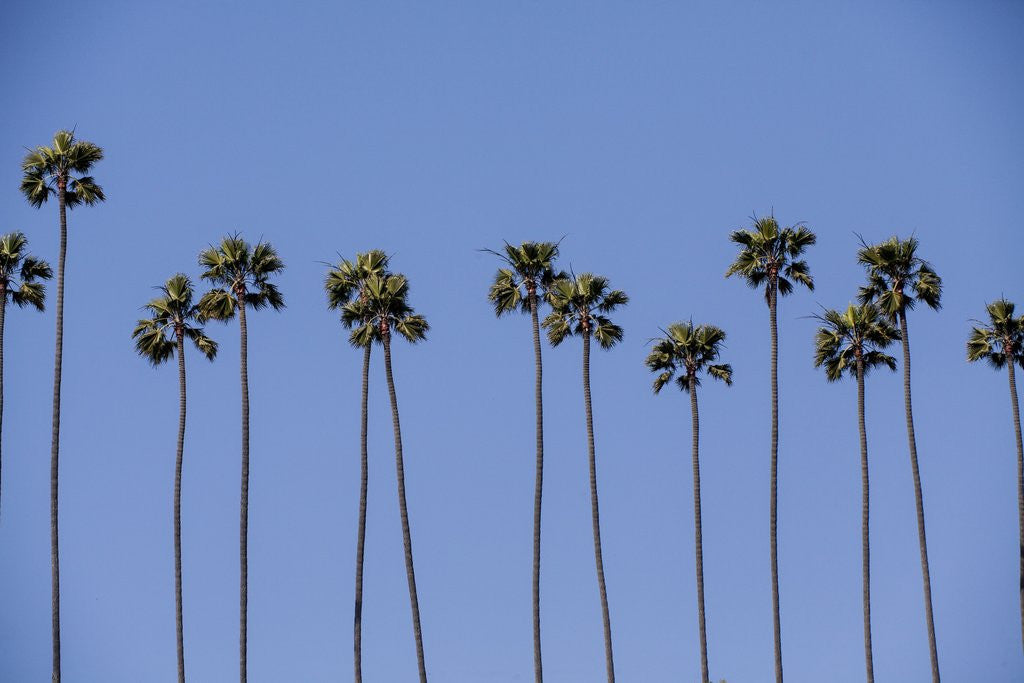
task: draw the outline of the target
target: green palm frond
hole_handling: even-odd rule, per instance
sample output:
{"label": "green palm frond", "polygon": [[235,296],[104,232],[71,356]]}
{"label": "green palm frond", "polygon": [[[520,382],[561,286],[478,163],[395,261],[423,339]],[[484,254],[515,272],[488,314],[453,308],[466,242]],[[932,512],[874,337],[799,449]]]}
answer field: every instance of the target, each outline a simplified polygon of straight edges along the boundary
{"label": "green palm frond", "polygon": [[370,278],[385,276],[389,262],[389,256],[382,250],[372,250],[356,254],[355,260],[342,259],[337,265],[330,267],[324,281],[324,286],[330,310],[341,310],[341,321],[344,327],[352,330],[349,340],[355,347],[362,347],[374,342],[374,333],[371,327],[364,330],[366,320],[362,317],[369,314],[365,306],[352,308],[354,302],[365,303],[367,282]]}
{"label": "green palm frond", "polygon": [[72,131],[62,130],[55,133],[51,146],[40,146],[28,151],[22,162],[23,175],[19,189],[33,207],[39,208],[63,187],[66,206],[70,209],[83,204],[92,205],[105,200],[104,190],[89,173],[94,165],[104,158],[102,149],[93,143],[76,139]]}
{"label": "green palm frond", "polygon": [[40,280],[52,279],[52,270],[48,263],[27,253],[28,240],[22,232],[13,232],[0,236],[0,290],[0,294],[19,307],[32,306],[41,311],[45,308],[45,287]]}
{"label": "green palm frond", "polygon": [[498,317],[517,310],[528,314],[530,310],[529,292],[534,292],[539,300],[543,300],[548,289],[555,280],[566,275],[555,270],[555,262],[559,254],[559,243],[527,241],[516,247],[506,241],[502,251],[487,249],[481,250],[496,256],[507,265],[498,270],[488,293],[488,299],[494,307],[495,313]]}
{"label": "green palm frond", "polygon": [[1024,315],[1015,317],[1015,306],[1013,302],[1001,298],[985,306],[989,319],[988,324],[979,322],[972,329],[967,342],[967,358],[969,362],[986,361],[995,369],[1003,369],[1009,361],[1024,369]]}
{"label": "green palm frond", "polygon": [[691,378],[696,386],[700,386],[700,374],[704,373],[731,386],[732,382],[732,369],[730,364],[717,363],[726,337],[724,330],[713,325],[694,325],[692,321],[674,323],[668,326],[664,337],[652,340],[654,346],[644,362],[648,369],[657,374],[653,384],[654,393],[659,393],[664,386],[675,378],[676,385],[683,391],[689,392]]}
{"label": "green palm frond", "polygon": [[863,303],[858,305],[849,305],[845,311],[827,309],[813,317],[822,324],[815,333],[815,346],[814,365],[824,369],[829,382],[839,381],[844,375],[857,376],[857,360],[860,356],[865,376],[875,368],[884,367],[896,370],[896,359],[884,353],[884,349],[900,339],[900,334],[883,312],[873,303]]}
{"label": "green palm frond", "polygon": [[409,285],[407,278],[401,274],[384,271],[379,274],[372,274],[365,279],[362,294],[342,308],[342,324],[352,329],[349,340],[353,346],[362,347],[375,342],[384,342],[383,336],[396,332],[412,344],[425,340],[430,326],[423,316],[415,313],[408,301]]}
{"label": "green palm frond", "polygon": [[257,310],[269,307],[280,311],[285,305],[281,291],[269,280],[284,269],[284,264],[271,244],[261,241],[252,246],[236,233],[223,238],[219,245],[209,247],[200,253],[198,259],[199,264],[204,270],[201,277],[214,285],[214,289],[203,296],[199,303],[201,319],[229,320],[236,314],[239,304]]}
{"label": "green palm frond", "polygon": [[191,341],[196,348],[212,362],[217,352],[217,344],[205,334],[202,325],[208,317],[202,312],[202,300],[197,304],[193,302],[194,294],[192,283],[186,275],[179,273],[174,275],[158,288],[160,294],[143,307],[151,316],[138,321],[132,335],[137,353],[156,366],[174,357],[177,347],[178,335]]}
{"label": "green palm frond", "polygon": [[624,330],[605,315],[628,303],[628,296],[620,290],[612,290],[606,277],[589,273],[583,273],[577,276],[560,277],[552,282],[547,289],[546,299],[552,310],[542,323],[551,344],[556,346],[570,336],[592,335],[602,348],[609,349],[622,340]]}
{"label": "green palm frond", "polygon": [[764,287],[766,301],[770,301],[771,294],[777,287],[778,295],[785,296],[793,292],[796,283],[810,290],[814,290],[814,282],[806,262],[799,259],[808,247],[816,243],[816,235],[800,223],[790,227],[780,227],[773,215],[765,217],[753,216],[751,228],[736,230],[730,234],[730,240],[741,248],[724,275],[728,277],[739,276],[753,289]]}
{"label": "green palm frond", "polygon": [[883,313],[893,320],[913,309],[919,300],[934,310],[941,308],[942,281],[929,263],[916,255],[919,243],[915,237],[904,239],[894,236],[877,244],[869,245],[861,238],[861,247],[858,252],[858,262],[866,268],[867,282],[859,291],[858,298],[863,303],[874,301]]}

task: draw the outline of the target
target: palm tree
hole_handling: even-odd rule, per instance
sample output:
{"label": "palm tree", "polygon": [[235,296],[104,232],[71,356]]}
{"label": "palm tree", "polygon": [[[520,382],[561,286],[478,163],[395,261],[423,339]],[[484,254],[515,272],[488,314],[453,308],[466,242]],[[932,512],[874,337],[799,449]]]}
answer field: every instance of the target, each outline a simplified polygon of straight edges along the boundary
{"label": "palm tree", "polygon": [[899,332],[882,316],[874,305],[870,304],[851,305],[843,312],[828,310],[813,317],[822,323],[815,336],[815,366],[824,368],[828,382],[836,382],[846,374],[856,378],[858,395],[857,400],[861,458],[862,498],[862,591],[864,619],[864,640],[867,681],[873,683],[873,661],[871,639],[870,598],[869,495],[869,477],[865,409],[865,376],[874,368],[887,367],[895,372],[896,360],[882,351],[899,338]]}
{"label": "palm tree", "polygon": [[995,369],[1007,368],[1017,450],[1018,507],[1020,535],[1020,594],[1022,634],[1024,640],[1024,446],[1022,442],[1020,415],[1015,378],[1015,364],[1024,368],[1024,315],[1014,317],[1014,303],[1002,298],[987,305],[989,320],[988,324],[979,322],[972,330],[967,343],[967,357],[969,361],[986,360]]}
{"label": "palm tree", "polygon": [[247,676],[247,565],[249,461],[249,414],[247,352],[247,309],[259,310],[268,307],[279,310],[284,307],[282,295],[270,278],[284,270],[284,264],[271,244],[262,241],[252,246],[235,233],[223,238],[219,246],[211,246],[199,254],[199,264],[206,269],[201,277],[213,283],[216,288],[204,294],[199,303],[200,312],[203,319],[229,320],[238,314],[240,327],[241,425],[240,562],[240,682],[245,683]]}
{"label": "palm tree", "polygon": [[858,260],[867,270],[867,284],[860,288],[859,298],[862,303],[875,302],[882,313],[894,322],[898,322],[902,342],[905,415],[915,496],[927,628],[933,683],[939,683],[940,678],[933,617],[922,489],[919,470],[912,410],[910,348],[906,311],[913,309],[919,300],[936,311],[941,307],[942,282],[929,263],[917,256],[918,239],[912,237],[904,240],[894,237],[874,245],[868,245],[861,240],[861,248],[858,253]]}
{"label": "palm tree", "polygon": [[486,250],[500,258],[507,265],[498,270],[488,293],[497,317],[517,311],[529,314],[531,318],[535,369],[535,412],[536,464],[534,506],[532,599],[535,677],[536,683],[543,682],[540,628],[540,582],[541,516],[543,473],[543,455],[542,360],[539,321],[539,304],[553,281],[564,274],[555,272],[554,264],[559,252],[558,244],[550,242],[523,242],[518,248],[506,242],[502,252]]}
{"label": "palm tree", "polygon": [[[368,482],[368,459],[367,442],[369,369],[372,343],[367,342],[359,344],[363,350],[361,408],[360,459],[361,466],[360,495],[357,537],[354,617],[354,666],[356,683],[361,683],[361,634],[362,592]],[[364,301],[366,297],[365,286],[370,277],[383,275],[387,270],[388,258],[385,252],[377,250],[357,254],[354,262],[344,259],[337,265],[330,268],[325,280],[325,288],[328,298],[328,309],[333,310],[342,309],[356,297]],[[356,322],[342,317],[342,323],[350,329]]]}
{"label": "palm tree", "polygon": [[548,299],[553,311],[544,320],[543,325],[547,330],[550,343],[554,346],[561,344],[568,336],[581,336],[583,349],[582,368],[583,387],[589,461],[591,506],[596,568],[603,620],[607,677],[609,683],[615,682],[610,619],[601,546],[595,448],[590,380],[590,342],[592,336],[603,349],[610,349],[623,338],[623,330],[605,315],[628,303],[628,297],[623,291],[611,289],[607,278],[587,272],[577,276],[557,279],[549,288]]}
{"label": "palm tree", "polygon": [[408,301],[409,286],[407,278],[400,274],[382,273],[367,277],[361,298],[344,306],[342,312],[344,325],[354,328],[350,336],[351,343],[358,347],[366,346],[375,341],[383,345],[386,378],[392,412],[399,505],[408,585],[412,615],[414,636],[420,682],[426,683],[427,679],[412,551],[411,535],[406,498],[403,454],[399,413],[392,369],[391,342],[394,331],[413,344],[425,339],[429,326],[424,317],[415,313]]}
{"label": "palm tree", "polygon": [[776,683],[782,683],[783,679],[778,578],[777,537],[778,391],[778,348],[777,305],[778,297],[792,294],[795,282],[813,291],[814,285],[807,263],[799,258],[806,248],[816,243],[816,235],[801,224],[781,228],[775,218],[771,215],[763,218],[754,217],[752,228],[733,231],[729,239],[740,247],[740,251],[726,272],[726,277],[737,275],[743,278],[748,286],[755,289],[763,287],[769,311],[771,354],[770,352],[771,380],[770,526],[770,546],[775,666]]}
{"label": "palm tree", "polygon": [[67,240],[67,210],[82,205],[93,205],[106,199],[103,189],[89,173],[93,166],[104,157],[102,149],[91,142],[76,139],[73,131],[56,131],[51,146],[39,146],[29,151],[22,163],[23,176],[20,188],[30,205],[39,208],[53,196],[58,199],[60,240],[56,298],[56,329],[52,416],[50,480],[52,671],[52,683],[59,683],[61,678],[60,661],[60,599],[58,521],[58,475],[63,326],[64,281]]}
{"label": "palm tree", "polygon": [[185,682],[182,605],[181,528],[180,516],[181,484],[186,418],[186,379],[184,350],[186,338],[211,361],[215,358],[218,344],[206,336],[200,324],[202,318],[198,306],[194,304],[192,284],[188,277],[180,273],[173,276],[160,288],[161,295],[144,306],[151,316],[138,321],[132,335],[137,353],[156,367],[176,355],[178,363],[179,389],[179,417],[173,500],[173,512],[175,571],[175,597],[178,675],[179,683]]}
{"label": "palm tree", "polygon": [[[31,305],[41,312],[44,308],[45,286],[37,280],[51,279],[52,275],[51,267],[44,261],[26,253],[27,239],[22,232],[14,232],[0,236],[0,434],[2,434],[3,400],[3,348],[5,315],[6,305],[9,300],[20,308]],[[2,478],[0,478],[0,488],[2,488]]]}
{"label": "palm tree", "polygon": [[655,340],[654,347],[645,362],[651,371],[659,373],[653,384],[653,389],[656,394],[674,378],[681,391],[688,392],[690,397],[692,432],[692,459],[694,506],[696,574],[702,683],[709,683],[704,592],[699,449],[699,421],[697,395],[697,388],[700,384],[699,373],[704,372],[714,379],[723,380],[728,386],[732,385],[732,369],[730,365],[716,363],[726,336],[724,331],[712,325],[699,325],[695,327],[691,321],[686,323],[674,323],[668,327],[665,337]]}

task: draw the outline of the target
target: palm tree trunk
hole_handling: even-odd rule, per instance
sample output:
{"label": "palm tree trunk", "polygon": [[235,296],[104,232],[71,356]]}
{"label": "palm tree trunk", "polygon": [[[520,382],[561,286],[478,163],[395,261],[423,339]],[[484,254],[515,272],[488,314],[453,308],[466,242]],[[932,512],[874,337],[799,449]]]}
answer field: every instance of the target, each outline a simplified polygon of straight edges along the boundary
{"label": "palm tree trunk", "polygon": [[543,678],[541,647],[540,598],[540,579],[541,525],[543,470],[543,416],[542,393],[542,359],[537,297],[535,292],[530,292],[530,306],[535,364],[536,451],[536,465],[534,507],[533,550],[532,601],[535,678],[535,683],[542,683]]}
{"label": "palm tree trunk", "polygon": [[52,683],[60,683],[61,677],[60,644],[60,590],[59,567],[58,518],[58,482],[60,415],[62,363],[64,284],[67,237],[66,204],[66,181],[60,180],[58,184],[58,192],[60,227],[60,239],[56,301],[56,321],[51,444],[50,488],[51,577],[52,668]]}
{"label": "palm tree trunk", "polygon": [[360,453],[360,463],[361,469],[359,511],[357,537],[355,587],[354,620],[354,655],[355,683],[362,683],[361,660],[361,627],[363,592],[363,573],[368,483],[368,451],[367,447],[369,372],[371,351],[371,347],[368,343],[364,349],[362,372]]}
{"label": "palm tree trunk", "polygon": [[709,683],[709,679],[705,614],[702,535],[701,498],[699,454],[699,415],[698,410],[696,376],[692,373],[689,377],[689,386],[692,427],[692,459],[694,506],[696,575],[701,662],[701,683]]}
{"label": "palm tree trunk", "polygon": [[398,493],[408,585],[411,607],[419,677],[421,683],[427,682],[420,618],[413,560],[411,534],[406,500],[403,453],[398,406],[393,377],[390,340],[390,334],[385,332],[382,336],[383,340],[386,377],[392,413],[395,446]]}
{"label": "palm tree trunk", "polygon": [[910,348],[905,312],[900,312],[899,319],[902,341],[905,408],[907,432],[914,487],[922,573],[925,608],[933,683],[939,683],[940,678],[933,615],[929,569],[922,490],[918,462],[912,410],[911,385]]}
{"label": "palm tree trunk", "polygon": [[247,358],[247,334],[246,311],[243,295],[236,294],[239,303],[240,337],[240,368],[242,415],[240,524],[240,682],[246,683],[247,677],[247,556],[249,465],[249,408]]}
{"label": "palm tree trunk", "polygon": [[777,541],[777,473],[778,451],[778,370],[777,293],[778,287],[777,280],[773,279],[770,285],[769,299],[771,348],[770,370],[771,378],[771,439],[770,472],[770,551],[772,594],[774,641],[775,673],[776,683],[782,683],[783,679],[778,576]]}
{"label": "palm tree trunk", "polygon": [[178,678],[179,683],[185,683],[183,633],[182,582],[181,543],[181,487],[184,443],[186,422],[186,380],[183,333],[178,333],[177,338],[177,347],[179,378],[179,421],[175,473],[173,511],[174,519],[175,589],[177,652]]}
{"label": "palm tree trunk", "polygon": [[[2,451],[2,429],[3,407],[3,353],[4,331],[5,313],[7,294],[6,288],[0,286],[0,451]],[[0,491],[2,491],[2,459],[0,459]]]}
{"label": "palm tree trunk", "polygon": [[583,385],[588,447],[590,486],[595,559],[603,622],[607,677],[608,683],[614,683],[615,679],[613,657],[610,618],[604,572],[601,544],[594,433],[590,383],[590,330],[583,333]]}
{"label": "palm tree trunk", "polygon": [[873,683],[873,661],[871,637],[870,594],[870,558],[869,535],[869,477],[865,411],[865,397],[864,364],[862,357],[858,354],[857,363],[858,409],[858,421],[861,457],[862,495],[862,587],[866,673],[868,683]]}
{"label": "palm tree trunk", "polygon": [[[1013,364],[1012,353],[1008,358],[1009,382],[1016,440],[1017,454],[1018,509],[1020,536],[1020,592],[1022,636],[1024,640],[1024,445],[1022,441],[1021,425],[1015,378],[1015,369]],[[2,335],[2,318],[0,318],[0,335]],[[2,353],[0,353],[0,362],[2,362]]]}

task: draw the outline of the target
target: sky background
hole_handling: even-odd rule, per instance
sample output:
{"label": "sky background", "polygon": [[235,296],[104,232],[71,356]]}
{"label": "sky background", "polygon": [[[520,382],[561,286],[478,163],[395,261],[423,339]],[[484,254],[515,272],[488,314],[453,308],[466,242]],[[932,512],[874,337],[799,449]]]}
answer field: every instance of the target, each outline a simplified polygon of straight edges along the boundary
{"label": "sky background", "polygon": [[[711,676],[735,683],[767,682],[773,671],[768,529],[768,314],[761,294],[722,276],[735,251],[726,236],[756,213],[807,224],[819,237],[806,256],[818,286],[781,302],[779,544],[783,650],[788,681],[862,681],[860,487],[854,383],[828,384],[812,363],[813,312],[848,304],[862,278],[856,242],[914,233],[945,282],[944,309],[911,314],[915,403],[940,663],[945,681],[1024,681],[1019,624],[1015,456],[1006,376],[964,361],[968,323],[1001,293],[1022,303],[1024,4],[1007,2],[797,3],[84,3],[6,4],[0,28],[0,231],[24,230],[35,253],[57,262],[57,206],[31,209],[17,190],[24,147],[46,143],[63,126],[102,146],[107,156],[94,170],[109,200],[70,213],[60,491],[63,669],[67,682],[175,681],[172,516],[178,382],[173,364],[154,370],[134,354],[129,333],[154,287],[179,270],[196,277],[199,249],[234,231],[275,244],[288,266],[279,280],[288,309],[249,316],[252,437],[249,567],[249,675],[252,682],[349,680],[351,674],[360,362],[321,293],[326,261],[380,247],[412,282],[412,302],[433,326],[428,342],[394,349],[427,668],[436,683],[532,680],[530,588],[534,460],[532,352],[527,318],[494,319],[485,294],[498,261],[478,248],[564,237],[562,267],[604,273],[632,299],[615,317],[627,334],[619,348],[594,354],[592,368],[603,539],[618,676],[624,683],[698,679],[688,401],[676,391],[653,397],[643,360],[659,327],[687,317],[724,327],[736,384],[707,383],[700,394],[706,594]],[[212,365],[189,349],[189,416],[183,488],[184,621],[188,679],[213,683],[237,677],[239,409],[237,323],[209,325],[222,350]],[[50,660],[48,491],[53,308],[44,313],[8,309],[0,553],[0,681],[48,681]],[[545,351],[546,454],[542,584],[544,664],[550,682],[589,683],[603,678],[603,644],[592,548],[578,339]],[[871,483],[874,656],[879,680],[925,681],[929,672],[915,517],[899,376],[880,372],[867,382]],[[366,681],[414,681],[415,663],[397,509],[390,418],[379,356],[371,376],[370,476],[363,643]]]}

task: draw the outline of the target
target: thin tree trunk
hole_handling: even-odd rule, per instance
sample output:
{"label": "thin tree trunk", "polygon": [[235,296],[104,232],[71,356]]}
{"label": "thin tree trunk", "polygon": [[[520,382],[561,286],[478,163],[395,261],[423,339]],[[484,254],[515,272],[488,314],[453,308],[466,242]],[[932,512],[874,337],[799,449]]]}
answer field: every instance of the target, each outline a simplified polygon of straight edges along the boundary
{"label": "thin tree trunk", "polygon": [[179,420],[174,487],[173,516],[174,514],[175,593],[178,679],[179,683],[185,683],[183,634],[182,579],[181,543],[181,487],[184,443],[186,422],[186,377],[184,351],[184,336],[180,331],[177,336],[177,347],[179,378]]}
{"label": "thin tree trunk", "polygon": [[858,353],[857,362],[858,409],[858,421],[861,457],[862,497],[862,587],[864,630],[864,642],[867,683],[873,683],[873,661],[871,635],[870,596],[870,557],[869,534],[869,480],[868,457],[865,415],[865,390],[863,358]]}
{"label": "thin tree trunk", "polygon": [[614,669],[610,618],[604,572],[601,544],[595,449],[589,368],[590,364],[590,333],[588,329],[583,335],[583,385],[587,432],[592,519],[596,568],[601,604],[604,634],[606,665],[608,683],[614,683],[615,678]]}
{"label": "thin tree trunk", "polygon": [[[5,312],[7,295],[7,291],[5,287],[0,287],[0,450],[2,450],[2,429],[3,407],[3,354],[4,332]],[[2,491],[2,459],[0,459],[0,491]]]}
{"label": "thin tree trunk", "polygon": [[66,202],[66,181],[60,180],[58,184],[58,192],[60,227],[60,239],[56,301],[56,322],[51,444],[50,489],[51,574],[52,669],[52,683],[61,683],[60,635],[60,590],[59,567],[58,518],[58,489],[60,414],[61,393],[63,325],[64,285],[67,239]]}
{"label": "thin tree trunk", "polygon": [[703,568],[701,494],[699,454],[699,416],[698,409],[696,376],[692,374],[689,377],[689,386],[692,426],[692,457],[695,535],[695,550],[698,614],[701,662],[701,683],[709,683],[709,674],[705,617],[704,579]]}
{"label": "thin tree trunk", "polygon": [[363,574],[368,482],[368,451],[367,447],[369,372],[371,352],[371,347],[368,343],[364,349],[362,371],[360,453],[360,465],[361,469],[359,511],[357,537],[355,587],[354,620],[354,674],[356,683],[362,683],[361,658],[361,628],[363,593]]}
{"label": "thin tree trunk", "polygon": [[770,553],[772,592],[775,672],[776,683],[782,683],[783,679],[778,576],[777,537],[777,474],[778,452],[778,372],[777,291],[777,280],[773,279],[770,285],[769,296],[771,351],[770,368],[771,380],[771,444],[770,467]]}
{"label": "thin tree trunk", "polygon": [[[1017,450],[1018,513],[1019,517],[1020,541],[1020,592],[1022,636],[1024,640],[1024,445],[1022,441],[1021,423],[1015,378],[1015,370],[1011,354],[1008,358],[1009,381]],[[2,335],[2,320],[0,320],[0,335]]]}
{"label": "thin tree trunk", "polygon": [[392,412],[395,447],[398,493],[408,585],[413,622],[414,635],[420,683],[426,683],[427,679],[418,601],[413,560],[411,535],[406,498],[403,454],[398,406],[393,377],[390,339],[390,335],[386,332],[382,335],[383,339],[386,378]]}
{"label": "thin tree trunk", "polygon": [[543,416],[542,393],[542,359],[537,297],[535,292],[530,292],[530,306],[535,365],[536,450],[536,465],[534,507],[533,550],[532,600],[535,677],[535,683],[542,683],[543,678],[541,647],[540,598],[541,532],[542,491],[543,479]]}
{"label": "thin tree trunk", "polygon": [[923,577],[923,587],[931,666],[933,683],[939,683],[940,679],[933,615],[929,565],[928,560],[923,498],[918,462],[912,410],[911,383],[910,347],[905,313],[900,312],[899,319],[902,340],[903,360],[903,371],[906,423],[914,487],[922,573]]}
{"label": "thin tree trunk", "polygon": [[240,368],[242,415],[240,523],[240,682],[246,683],[247,677],[247,563],[248,515],[249,463],[249,406],[247,360],[247,333],[246,312],[243,295],[237,294],[240,325]]}

